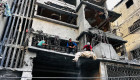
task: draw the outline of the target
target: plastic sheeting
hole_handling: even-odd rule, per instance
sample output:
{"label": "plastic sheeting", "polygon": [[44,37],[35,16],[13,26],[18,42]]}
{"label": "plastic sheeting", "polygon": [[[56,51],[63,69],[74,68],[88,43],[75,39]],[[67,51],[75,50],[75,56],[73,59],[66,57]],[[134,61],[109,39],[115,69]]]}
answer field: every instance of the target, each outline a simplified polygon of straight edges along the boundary
{"label": "plastic sheeting", "polygon": [[94,53],[96,54],[97,58],[104,58],[113,59],[117,59],[118,61],[119,57],[114,49],[111,44],[101,43],[100,43],[94,47],[93,48]]}

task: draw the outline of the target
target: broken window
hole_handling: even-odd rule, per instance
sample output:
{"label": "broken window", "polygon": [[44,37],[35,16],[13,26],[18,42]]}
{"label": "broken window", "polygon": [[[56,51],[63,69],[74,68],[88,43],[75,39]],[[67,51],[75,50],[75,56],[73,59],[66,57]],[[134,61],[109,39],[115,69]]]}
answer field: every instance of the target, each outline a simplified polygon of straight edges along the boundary
{"label": "broken window", "polygon": [[85,10],[85,17],[88,22],[89,22],[90,26],[95,27],[93,28],[97,28],[104,31],[104,32],[109,31],[110,28],[108,19],[105,18],[105,13],[100,11],[97,11],[97,10],[86,7]]}
{"label": "broken window", "polygon": [[75,17],[70,13],[64,12],[60,12],[62,11],[56,10],[56,11],[49,8],[49,9],[46,8],[39,5],[38,7],[37,14],[37,15],[49,18],[56,20],[57,20],[71,24],[77,25],[76,24],[76,17]]}
{"label": "broken window", "polygon": [[138,59],[139,61],[140,57],[140,48],[138,48],[136,49],[132,51],[131,51],[133,58],[134,59]]}
{"label": "broken window", "polygon": [[128,8],[134,4],[133,0],[128,0],[126,3],[126,7]]}
{"label": "broken window", "polygon": [[123,45],[117,46],[114,45],[113,47],[118,55],[120,56],[124,56],[125,55],[124,46]]}
{"label": "broken window", "polygon": [[137,31],[140,27],[140,19],[135,22],[134,23],[130,28],[129,26],[129,32],[132,33]]}

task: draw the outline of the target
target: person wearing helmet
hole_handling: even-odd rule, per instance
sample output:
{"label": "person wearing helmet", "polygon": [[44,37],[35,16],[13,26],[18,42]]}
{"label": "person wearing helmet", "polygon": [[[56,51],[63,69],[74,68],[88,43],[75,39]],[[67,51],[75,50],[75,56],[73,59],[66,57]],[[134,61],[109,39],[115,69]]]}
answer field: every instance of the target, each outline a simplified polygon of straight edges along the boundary
{"label": "person wearing helmet", "polygon": [[86,47],[86,51],[92,51],[92,45],[91,47],[90,42],[87,42],[87,45],[86,45],[81,49],[85,49]]}

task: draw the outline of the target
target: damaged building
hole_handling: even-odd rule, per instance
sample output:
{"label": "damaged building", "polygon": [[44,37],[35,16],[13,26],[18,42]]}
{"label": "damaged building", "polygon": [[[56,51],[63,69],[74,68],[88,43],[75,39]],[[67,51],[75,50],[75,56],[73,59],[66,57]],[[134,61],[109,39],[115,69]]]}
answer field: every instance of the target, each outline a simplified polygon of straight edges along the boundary
{"label": "damaged building", "polygon": [[[129,59],[133,59],[132,60],[134,59],[139,60],[140,55],[139,57],[140,51],[139,53],[140,46],[139,39],[140,33],[139,35],[140,19],[140,8],[139,4],[140,6],[139,0],[121,0],[121,2],[115,6],[116,7],[112,10],[121,14],[122,14],[120,18],[119,18],[114,22],[112,24],[114,27],[114,31],[116,31],[116,34],[122,37],[124,38],[122,39],[129,41],[126,44],[126,48],[128,55]],[[123,7],[123,11],[122,9]]]}
{"label": "damaged building", "polygon": [[[132,76],[140,76],[140,68],[139,61],[135,61],[128,60],[128,56],[126,52],[125,43],[128,43],[120,37],[112,33],[111,22],[113,22],[122,15],[112,11],[106,9],[106,0],[10,0],[11,3],[8,3],[11,8],[12,15],[8,17],[4,27],[1,33],[3,33],[0,38],[0,78],[4,80],[6,77],[6,80],[11,80],[10,77],[14,77],[13,80],[45,80],[43,79],[52,80],[66,80],[64,79],[73,80],[118,80],[139,80],[140,77],[129,77]],[[73,42],[77,43],[76,52],[80,52],[84,45],[89,41],[93,47],[93,52],[96,54],[97,58],[95,61],[94,59],[81,57],[77,62],[73,62],[74,54],[68,54],[68,50],[67,43],[70,38],[71,38]],[[48,45],[41,48],[37,47],[38,41],[45,40]],[[1,22],[4,19],[0,18]],[[0,17],[4,17],[1,14]]]}

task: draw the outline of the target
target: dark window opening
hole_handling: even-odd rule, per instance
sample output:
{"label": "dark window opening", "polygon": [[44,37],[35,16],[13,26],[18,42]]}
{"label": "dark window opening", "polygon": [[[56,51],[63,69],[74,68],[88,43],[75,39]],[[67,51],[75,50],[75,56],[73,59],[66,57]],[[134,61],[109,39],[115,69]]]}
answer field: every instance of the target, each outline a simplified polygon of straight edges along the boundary
{"label": "dark window opening", "polygon": [[124,46],[122,45],[120,46],[113,46],[113,47],[118,55],[120,56],[124,56],[125,55]]}
{"label": "dark window opening", "polygon": [[60,0],[58,1],[62,1],[72,5],[76,6],[76,0]]}
{"label": "dark window opening", "polygon": [[136,49],[132,51],[131,51],[133,58],[133,59],[137,59],[140,60],[140,48],[138,48]]}
{"label": "dark window opening", "polygon": [[134,4],[133,0],[128,0],[126,3],[126,7],[128,8]]}
{"label": "dark window opening", "polygon": [[108,19],[105,18],[105,13],[100,11],[95,11],[97,10],[91,9],[86,7],[85,10],[85,17],[86,19],[92,27],[97,28],[104,31],[105,32],[109,31],[110,29],[109,23]]}
{"label": "dark window opening", "polygon": [[111,32],[116,35],[117,35],[117,29],[115,29]]}
{"label": "dark window opening", "polygon": [[134,23],[130,28],[129,26],[129,32],[132,33],[137,31],[138,29],[139,31],[140,25],[140,19],[135,22]]}
{"label": "dark window opening", "polygon": [[65,47],[67,46],[67,42],[69,41],[63,40],[60,41],[60,46]]}
{"label": "dark window opening", "polygon": [[97,34],[86,34],[86,38],[87,42],[85,43],[90,42],[92,47],[93,47],[100,43],[100,42],[105,43],[107,43],[107,41],[103,39],[106,39],[104,37]]}
{"label": "dark window opening", "polygon": [[77,25],[76,24],[76,17],[73,17],[73,16],[69,14],[64,14],[66,13],[63,14],[56,11],[50,10],[46,8],[39,6],[38,5],[37,15],[49,18],[57,20],[71,24]]}

